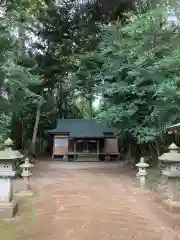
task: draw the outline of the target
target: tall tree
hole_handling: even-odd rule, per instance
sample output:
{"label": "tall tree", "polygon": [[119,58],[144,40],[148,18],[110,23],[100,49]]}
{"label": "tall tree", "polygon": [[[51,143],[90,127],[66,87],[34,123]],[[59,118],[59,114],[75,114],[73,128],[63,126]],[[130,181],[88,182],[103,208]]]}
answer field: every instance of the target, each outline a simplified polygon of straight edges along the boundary
{"label": "tall tree", "polygon": [[[6,101],[8,105],[8,108],[6,107],[6,111],[12,115],[13,122],[21,116],[22,112],[39,97],[34,93],[29,89],[34,85],[38,84],[38,76],[34,74],[32,70],[34,66],[34,62],[29,60],[24,44],[25,35],[21,36],[18,33],[20,41],[18,40],[17,33],[22,32],[18,30],[23,28],[23,33],[24,35],[24,21],[21,22],[22,16],[24,13],[24,11],[18,13],[19,7],[17,10],[13,4],[8,2],[6,9],[6,15],[2,16],[1,27],[2,31],[1,35],[4,39],[6,48],[4,53],[2,48],[0,53],[5,58],[4,62],[1,66],[3,76],[1,79],[2,82],[1,87],[1,91],[4,95],[3,99],[4,103]],[[15,140],[17,145],[21,145],[21,131],[18,135],[16,126],[12,123],[12,136],[13,140]],[[2,109],[4,113],[5,109]],[[3,41],[0,43],[3,44]]]}
{"label": "tall tree", "polygon": [[180,57],[176,52],[178,45],[178,41],[180,34],[179,29],[171,25],[168,20],[168,12],[164,9],[160,9],[156,11],[150,11],[144,14],[135,15],[131,15],[131,22],[127,25],[123,27],[118,23],[104,29],[104,37],[100,47],[100,55],[103,59],[103,63],[101,73],[104,77],[103,92],[103,101],[102,110],[99,115],[100,119],[118,128],[121,135],[127,134],[134,138],[139,143],[147,142],[155,140],[162,132],[165,126],[171,123],[179,117],[179,107],[176,103],[176,83],[179,77]]}
{"label": "tall tree", "polygon": [[98,58],[98,54],[94,51],[95,52],[88,53],[87,55],[83,56],[80,57],[79,65],[77,67],[74,78],[73,78],[75,85],[76,83],[76,88],[79,93],[82,96],[81,101],[84,97],[85,102],[87,102],[88,106],[88,111],[87,109],[88,114],[88,118],[91,119],[93,118],[93,103],[95,99],[100,91],[98,88],[100,84],[102,81],[100,77],[98,79],[97,74],[98,74],[101,67],[102,63],[101,59]]}

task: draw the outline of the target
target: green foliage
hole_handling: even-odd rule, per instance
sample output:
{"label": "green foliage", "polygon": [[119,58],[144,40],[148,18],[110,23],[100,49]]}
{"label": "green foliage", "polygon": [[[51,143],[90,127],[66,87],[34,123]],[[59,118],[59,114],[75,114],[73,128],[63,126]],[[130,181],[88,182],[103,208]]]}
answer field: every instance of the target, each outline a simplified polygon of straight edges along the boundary
{"label": "green foliage", "polygon": [[104,62],[101,73],[104,75],[103,93],[104,103],[102,107],[102,111],[99,115],[100,119],[118,128],[120,134],[127,133],[131,134],[139,143],[151,141],[161,134],[167,124],[170,124],[178,118],[179,105],[176,104],[176,83],[179,77],[180,61],[180,56],[176,54],[177,44],[180,35],[178,30],[168,23],[167,18],[167,12],[163,9],[158,10],[135,16],[131,16],[132,21],[128,25],[121,27],[119,23],[112,25],[104,30],[104,37],[100,47],[100,55]]}
{"label": "green foliage", "polygon": [[[86,3],[66,0],[59,6],[53,0],[45,1],[41,0],[19,1],[13,1],[7,2],[7,9],[6,16],[0,24],[0,110],[2,114],[2,122],[14,115],[23,125],[23,137],[26,141],[25,146],[28,146],[32,136],[37,108],[41,94],[45,101],[42,107],[38,133],[38,142],[45,138],[44,130],[53,127],[57,118],[87,118],[96,116],[93,107],[93,102],[97,97],[102,96],[101,107],[96,113],[101,121],[118,128],[121,135],[131,136],[139,142],[146,142],[154,139],[162,133],[164,127],[178,118],[179,107],[176,103],[176,88],[175,83],[179,76],[179,56],[175,51],[179,46],[179,31],[167,23],[167,12],[161,9],[141,15],[158,4],[162,1],[136,1],[136,11],[138,15],[130,13],[122,15],[125,9],[132,7],[132,1],[121,1],[106,2],[96,1]],[[10,134],[9,119],[0,132],[3,138]],[[117,19],[122,21],[120,25],[110,21]],[[102,23],[112,22],[108,27]],[[128,19],[130,24],[122,26]],[[100,49],[96,48],[100,41]],[[164,5],[169,6],[169,0]],[[41,91],[46,88],[46,92]]]}
{"label": "green foliage", "polygon": [[2,113],[0,116],[0,146],[2,146],[4,142],[4,140],[8,138],[10,133],[11,125],[11,117],[10,115],[4,114]]}
{"label": "green foliage", "polygon": [[28,106],[34,104],[32,103],[37,104],[37,95],[30,90],[28,86],[37,85],[38,81],[38,76],[31,73],[31,69],[25,68],[17,63],[14,56],[13,57],[11,53],[7,55],[7,60],[3,66],[4,74],[5,74],[5,78],[4,82],[2,86],[6,93],[8,98],[8,102],[11,106],[12,109],[13,107],[13,111],[17,113],[23,111],[23,108],[28,108]]}
{"label": "green foliage", "polygon": [[35,86],[40,83],[40,79],[38,75],[34,73],[34,61],[29,61],[29,56],[25,48],[25,44],[28,38],[24,38],[24,27],[26,26],[25,21],[20,21],[22,15],[24,14],[25,10],[19,11],[19,8],[10,8],[10,4],[8,4],[7,9],[6,15],[8,15],[3,19],[1,19],[0,26],[0,61],[1,65],[0,70],[0,112],[1,120],[0,141],[4,141],[6,137],[10,137],[11,130],[12,116],[15,115],[20,117],[22,113],[33,106],[33,104],[37,105],[38,97],[36,93],[32,91],[32,86]]}
{"label": "green foliage", "polygon": [[69,1],[63,1],[61,5],[57,5],[50,1],[46,4],[46,9],[41,10],[37,16],[37,21],[33,26],[35,32],[41,40],[32,45],[31,51],[37,62],[38,66],[37,71],[44,76],[42,77],[45,79],[47,88],[56,92],[54,99],[55,103],[56,118],[67,118],[71,116],[74,117],[82,116],[81,110],[77,107],[75,99],[77,94],[77,91],[82,93],[89,98],[94,98],[88,96],[84,84],[80,86],[79,82],[76,81],[77,79],[71,77],[76,70],[79,61],[77,57],[80,53],[89,51],[89,49],[94,49],[99,39],[99,35],[98,34],[100,30],[99,26],[93,20],[93,16],[88,14],[89,9],[83,3],[77,5]]}
{"label": "green foliage", "polygon": [[99,69],[101,68],[102,63],[101,59],[97,58],[100,56],[94,52],[93,52],[83,56],[81,56],[79,60],[79,63],[78,68],[75,75],[76,77],[76,87],[82,94],[83,95],[88,98],[89,97],[85,95],[92,94],[92,95],[97,92],[96,89],[101,82],[101,81],[100,77],[98,80],[97,75],[99,73]]}
{"label": "green foliage", "polygon": [[80,56],[78,60],[77,69],[72,76],[72,81],[74,85],[77,92],[79,105],[83,111],[84,112],[84,116],[88,118],[92,118],[94,109],[93,108],[93,102],[97,96],[97,95],[99,91],[99,85],[100,85],[102,81],[100,77],[98,79],[98,74],[100,70],[102,63],[101,59],[99,59],[99,55],[95,52],[92,52],[84,56]]}

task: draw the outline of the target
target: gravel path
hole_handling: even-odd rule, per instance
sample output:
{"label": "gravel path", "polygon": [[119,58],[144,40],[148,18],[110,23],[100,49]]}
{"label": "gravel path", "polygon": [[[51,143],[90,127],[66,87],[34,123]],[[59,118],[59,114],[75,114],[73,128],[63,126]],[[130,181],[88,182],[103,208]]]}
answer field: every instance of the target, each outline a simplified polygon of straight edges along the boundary
{"label": "gravel path", "polygon": [[175,240],[180,239],[180,221],[180,217],[173,216],[167,212],[158,204],[154,200],[154,196],[149,192],[145,192],[135,187],[131,178],[126,175],[118,164],[92,163],[83,165],[83,163],[55,163],[41,162],[36,165],[33,180],[34,186],[38,192],[37,196],[33,198],[33,205],[36,210],[35,219],[36,223],[28,231],[24,239],[29,240],[129,240],[133,239],[144,240]]}

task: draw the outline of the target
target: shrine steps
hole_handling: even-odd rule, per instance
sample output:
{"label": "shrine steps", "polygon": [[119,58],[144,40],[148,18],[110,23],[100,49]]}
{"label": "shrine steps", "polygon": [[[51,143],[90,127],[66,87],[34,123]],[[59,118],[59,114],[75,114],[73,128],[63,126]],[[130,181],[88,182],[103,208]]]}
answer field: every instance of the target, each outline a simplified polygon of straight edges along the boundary
{"label": "shrine steps", "polygon": [[94,154],[93,152],[93,154],[87,153],[80,153],[82,154],[78,154],[77,159],[76,159],[73,161],[80,162],[94,162],[99,161],[99,155],[98,154]]}

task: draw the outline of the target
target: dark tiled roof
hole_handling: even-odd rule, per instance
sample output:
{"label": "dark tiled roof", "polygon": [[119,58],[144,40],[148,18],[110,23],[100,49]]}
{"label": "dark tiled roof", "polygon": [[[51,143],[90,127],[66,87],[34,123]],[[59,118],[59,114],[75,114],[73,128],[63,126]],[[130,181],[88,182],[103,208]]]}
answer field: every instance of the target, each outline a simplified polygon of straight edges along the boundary
{"label": "dark tiled roof", "polygon": [[115,137],[115,131],[116,130],[103,127],[103,126],[94,120],[78,119],[60,119],[57,121],[57,125],[56,129],[50,130],[46,133],[52,134],[63,133],[69,133],[69,136],[72,137],[104,137],[104,132],[109,133],[113,133]]}

